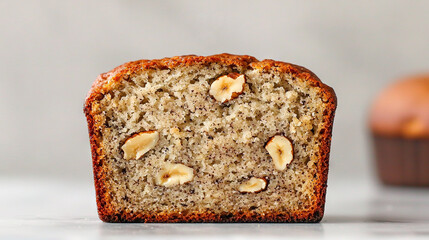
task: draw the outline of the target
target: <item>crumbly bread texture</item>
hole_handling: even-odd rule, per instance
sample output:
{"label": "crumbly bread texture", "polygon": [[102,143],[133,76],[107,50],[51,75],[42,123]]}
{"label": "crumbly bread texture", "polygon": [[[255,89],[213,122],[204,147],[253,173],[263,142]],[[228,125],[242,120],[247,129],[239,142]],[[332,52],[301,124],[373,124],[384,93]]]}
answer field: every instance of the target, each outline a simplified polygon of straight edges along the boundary
{"label": "crumbly bread texture", "polygon": [[[295,65],[271,60],[259,61],[253,57],[222,54],[207,57],[189,56],[130,62],[98,77],[88,95],[84,109],[87,118],[92,151],[98,210],[101,220],[109,222],[319,222],[323,217],[332,126],[336,104],[335,92],[323,83],[309,70]],[[275,136],[285,137],[277,146],[288,146],[287,139],[293,144],[288,153],[279,148],[279,155],[293,153],[293,160],[282,170],[277,169],[266,147],[267,142]],[[212,84],[220,78],[230,85],[237,78],[241,85],[235,85],[229,101],[224,101],[225,93],[219,93],[218,101],[210,92]],[[129,139],[137,136],[135,142],[145,142],[146,146],[133,146]],[[124,149],[131,149],[128,156],[124,157]],[[132,158],[139,151],[144,155]],[[224,77],[230,75],[232,80]]]}

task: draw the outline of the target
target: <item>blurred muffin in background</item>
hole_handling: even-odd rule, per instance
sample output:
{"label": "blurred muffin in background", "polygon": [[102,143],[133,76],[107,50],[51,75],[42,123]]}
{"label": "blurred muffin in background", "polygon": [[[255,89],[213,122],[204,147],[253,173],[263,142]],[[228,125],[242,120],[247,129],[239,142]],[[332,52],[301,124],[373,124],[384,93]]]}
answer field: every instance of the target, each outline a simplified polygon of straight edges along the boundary
{"label": "blurred muffin in background", "polygon": [[373,103],[370,114],[370,126],[372,134],[378,175],[383,183],[393,185],[425,186],[429,186],[429,74],[405,78],[382,91]]}

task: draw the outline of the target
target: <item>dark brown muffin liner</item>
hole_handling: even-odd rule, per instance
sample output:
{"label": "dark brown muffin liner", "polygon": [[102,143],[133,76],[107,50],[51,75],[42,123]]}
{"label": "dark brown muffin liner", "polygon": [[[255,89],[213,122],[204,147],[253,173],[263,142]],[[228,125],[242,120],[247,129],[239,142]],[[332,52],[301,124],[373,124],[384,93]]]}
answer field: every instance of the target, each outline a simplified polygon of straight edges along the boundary
{"label": "dark brown muffin liner", "polygon": [[373,139],[375,147],[375,153],[377,172],[379,177],[383,183],[391,185],[414,186],[429,186],[429,139],[408,139],[397,137],[388,137],[373,135]]}

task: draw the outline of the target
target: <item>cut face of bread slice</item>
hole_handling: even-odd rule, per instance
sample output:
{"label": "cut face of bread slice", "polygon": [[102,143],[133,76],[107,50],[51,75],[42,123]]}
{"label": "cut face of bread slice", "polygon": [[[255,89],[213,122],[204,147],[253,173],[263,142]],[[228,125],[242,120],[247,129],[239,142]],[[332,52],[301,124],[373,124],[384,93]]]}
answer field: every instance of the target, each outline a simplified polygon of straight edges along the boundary
{"label": "cut face of bread slice", "polygon": [[252,57],[224,54],[206,57],[187,56],[148,61],[144,60],[128,63],[99,76],[89,93],[84,110],[87,118],[92,152],[99,216],[103,221],[114,222],[318,222],[323,217],[331,134],[336,102],[335,92],[323,83],[310,71],[298,66],[270,60],[259,61]]}

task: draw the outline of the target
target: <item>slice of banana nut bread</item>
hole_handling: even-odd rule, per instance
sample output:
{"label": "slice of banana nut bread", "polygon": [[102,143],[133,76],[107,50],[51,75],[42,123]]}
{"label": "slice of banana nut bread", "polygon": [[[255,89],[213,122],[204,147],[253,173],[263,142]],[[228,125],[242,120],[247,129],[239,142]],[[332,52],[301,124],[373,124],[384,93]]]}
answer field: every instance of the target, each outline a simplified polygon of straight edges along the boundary
{"label": "slice of banana nut bread", "polygon": [[84,111],[87,117],[93,162],[98,211],[101,220],[109,222],[319,222],[323,217],[332,126],[336,104],[336,96],[332,88],[325,85],[311,72],[303,67],[271,60],[259,61],[253,57],[223,54],[206,57],[188,56],[130,62],[99,76],[93,85],[85,102]]}

